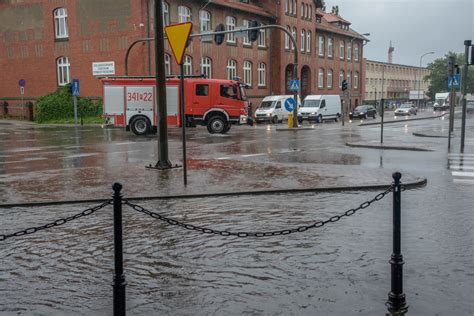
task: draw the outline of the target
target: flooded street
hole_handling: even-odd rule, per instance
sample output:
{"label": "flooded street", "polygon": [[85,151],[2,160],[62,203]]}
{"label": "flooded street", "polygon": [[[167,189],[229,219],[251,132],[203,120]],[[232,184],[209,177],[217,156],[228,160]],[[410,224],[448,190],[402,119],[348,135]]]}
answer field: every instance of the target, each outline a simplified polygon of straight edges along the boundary
{"label": "flooded street", "polygon": [[[224,137],[211,137],[201,128],[189,133],[190,186],[183,189],[181,170],[160,175],[143,167],[157,159],[155,137],[137,138],[123,131],[86,128],[80,130],[57,128],[23,128],[13,132],[0,124],[0,132],[7,134],[1,144],[1,203],[106,198],[112,195],[111,185],[115,180],[124,183],[124,197],[245,191],[262,189],[344,186],[364,184],[390,184],[392,171],[403,172],[402,182],[427,177],[427,186],[402,192],[402,253],[404,257],[404,290],[411,315],[470,315],[474,313],[474,238],[472,197],[474,186],[469,177],[455,173],[474,168],[473,119],[469,119],[465,155],[459,155],[459,137],[454,141],[452,154],[447,155],[447,139],[415,137],[412,132],[447,133],[447,118],[386,125],[384,143],[418,146],[434,151],[422,152],[345,147],[345,142],[378,141],[380,126],[357,126],[355,122],[344,127],[334,123],[319,124],[312,130],[290,133],[276,130],[272,125],[234,128]],[[392,250],[392,199],[392,194],[350,217],[305,232],[266,238],[242,238],[204,235],[158,221],[124,206],[124,255],[127,284],[127,310],[130,315],[383,315],[390,286],[390,257]],[[108,206],[94,214],[32,235],[9,239],[1,243],[0,310],[2,315],[59,314],[112,315],[113,239],[112,207]],[[143,201],[134,203],[177,220],[214,229],[236,231],[271,231],[307,225],[342,213],[374,197],[381,189],[373,191],[252,195]],[[94,205],[89,204],[2,208],[0,233],[9,233],[72,215]],[[179,132],[173,131],[170,144],[171,157],[180,157]]]}

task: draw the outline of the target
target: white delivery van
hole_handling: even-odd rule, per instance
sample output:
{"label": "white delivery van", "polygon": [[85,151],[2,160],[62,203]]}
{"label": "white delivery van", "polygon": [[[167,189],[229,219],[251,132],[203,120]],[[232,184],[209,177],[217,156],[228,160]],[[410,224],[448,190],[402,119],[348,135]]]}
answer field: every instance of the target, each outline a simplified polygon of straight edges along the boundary
{"label": "white delivery van", "polygon": [[304,100],[298,112],[298,120],[301,124],[304,120],[311,121],[315,121],[320,123],[324,120],[331,119],[337,121],[341,116],[341,100],[339,95],[308,95]]}
{"label": "white delivery van", "polygon": [[[270,122],[274,123],[281,122],[288,119],[288,112],[285,108],[284,103],[289,98],[294,98],[294,95],[276,95],[272,96],[268,96],[263,99],[262,102],[255,112],[255,119],[257,123],[264,122]],[[298,105],[300,105],[300,101],[298,96]]]}

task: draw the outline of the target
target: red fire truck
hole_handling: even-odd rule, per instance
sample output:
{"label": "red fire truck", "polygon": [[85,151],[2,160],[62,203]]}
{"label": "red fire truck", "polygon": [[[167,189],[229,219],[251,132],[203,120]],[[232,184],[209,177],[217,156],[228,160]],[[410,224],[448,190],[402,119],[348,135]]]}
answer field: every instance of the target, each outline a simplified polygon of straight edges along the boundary
{"label": "red fire truck", "polygon": [[[225,133],[230,130],[231,124],[247,124],[247,111],[248,103],[243,85],[239,81],[229,80],[197,78],[184,78],[185,100],[185,126],[195,127],[197,125],[205,125],[210,133]],[[148,77],[108,77],[101,79],[103,86],[104,114],[108,124],[124,127],[137,135],[144,135],[156,131],[157,121],[157,112],[155,94],[155,79]],[[179,102],[179,96],[180,78],[168,78],[166,82],[168,124],[182,126]]]}

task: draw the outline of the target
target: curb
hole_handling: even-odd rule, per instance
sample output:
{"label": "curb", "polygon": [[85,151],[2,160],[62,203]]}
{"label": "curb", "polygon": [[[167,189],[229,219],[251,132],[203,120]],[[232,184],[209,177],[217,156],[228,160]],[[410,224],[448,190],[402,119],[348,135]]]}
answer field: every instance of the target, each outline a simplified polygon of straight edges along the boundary
{"label": "curb", "polygon": [[[384,124],[403,123],[409,121],[413,121],[424,120],[440,118],[444,116],[448,115],[448,113],[446,113],[436,116],[434,116],[418,118],[408,119],[400,120],[396,120],[384,121]],[[381,122],[376,122],[372,123],[362,123],[357,126],[381,125]]]}
{"label": "curb", "polygon": [[422,133],[413,132],[412,135],[419,137],[423,137],[436,138],[448,138],[448,136],[442,135],[430,135]]}
{"label": "curb", "polygon": [[[252,196],[263,195],[286,194],[292,194],[316,192],[322,193],[331,192],[358,191],[373,191],[387,188],[388,184],[380,184],[376,185],[343,186],[312,188],[278,189],[234,192],[199,194],[186,194],[180,195],[158,196],[132,197],[124,197],[125,200],[135,201],[158,200],[185,199],[205,198],[216,197],[237,196],[248,195]],[[90,199],[88,200],[53,201],[10,204],[0,204],[0,209],[4,209],[16,207],[31,207],[48,206],[72,204],[101,203],[111,200],[109,199]],[[404,182],[402,185],[408,189],[414,189],[426,186],[427,182],[427,178],[419,178],[412,181]]]}
{"label": "curb", "polygon": [[365,148],[376,149],[395,150],[416,151],[429,152],[433,152],[433,150],[429,149],[420,148],[416,147],[396,146],[377,145],[361,144],[350,143],[346,143],[345,145],[350,147]]}
{"label": "curb", "polygon": [[316,128],[312,127],[300,127],[296,128],[276,128],[276,131],[292,131],[309,130],[313,130]]}

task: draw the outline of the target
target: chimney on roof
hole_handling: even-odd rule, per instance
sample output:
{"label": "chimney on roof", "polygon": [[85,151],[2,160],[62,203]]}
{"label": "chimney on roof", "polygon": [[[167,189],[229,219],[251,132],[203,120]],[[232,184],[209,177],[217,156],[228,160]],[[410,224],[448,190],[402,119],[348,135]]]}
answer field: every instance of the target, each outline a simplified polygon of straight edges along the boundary
{"label": "chimney on roof", "polygon": [[390,43],[388,51],[388,62],[390,65],[393,61],[393,57],[394,47],[393,48],[392,43],[390,40]]}

